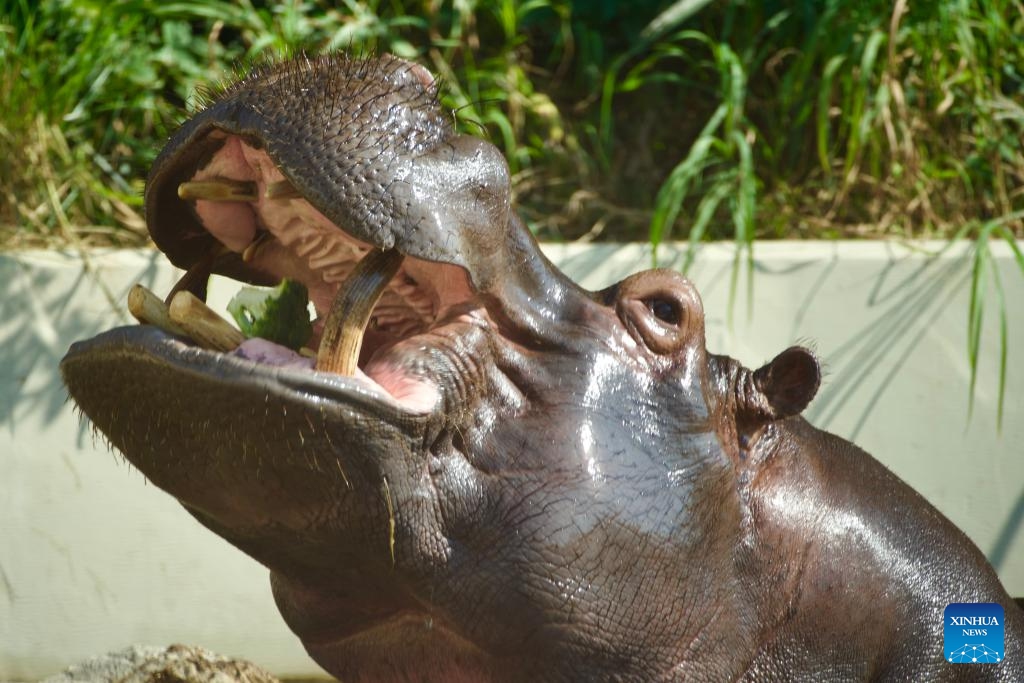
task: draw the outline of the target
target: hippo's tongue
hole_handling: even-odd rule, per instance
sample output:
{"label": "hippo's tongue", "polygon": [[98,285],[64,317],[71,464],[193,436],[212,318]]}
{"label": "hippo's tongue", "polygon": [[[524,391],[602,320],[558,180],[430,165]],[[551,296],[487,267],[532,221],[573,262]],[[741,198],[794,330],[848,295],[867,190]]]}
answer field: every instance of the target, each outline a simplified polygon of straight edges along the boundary
{"label": "hippo's tongue", "polygon": [[315,363],[314,359],[295,352],[288,348],[267,340],[258,337],[247,339],[229,354],[266,365],[275,367],[313,369]]}

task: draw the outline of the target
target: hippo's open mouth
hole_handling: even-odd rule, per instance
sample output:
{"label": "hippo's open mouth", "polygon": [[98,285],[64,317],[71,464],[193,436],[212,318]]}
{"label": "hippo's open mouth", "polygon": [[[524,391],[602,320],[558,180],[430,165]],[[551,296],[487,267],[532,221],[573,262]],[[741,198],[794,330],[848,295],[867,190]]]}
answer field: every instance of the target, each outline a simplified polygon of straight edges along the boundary
{"label": "hippo's open mouth", "polygon": [[[184,345],[201,347],[189,351],[191,359],[202,357],[203,353],[220,354],[256,364],[251,373],[291,381],[304,380],[308,389],[335,394],[346,389],[361,397],[373,397],[409,413],[426,413],[438,406],[440,388],[423,359],[441,346],[458,338],[467,327],[486,324],[486,311],[477,303],[466,271],[461,267],[404,255],[398,247],[386,249],[356,239],[317,210],[283,174],[267,152],[241,137],[216,131],[210,135],[222,144],[208,162],[177,187],[179,197],[191,207],[202,231],[180,236],[181,241],[215,238],[207,255],[192,264],[167,298],[173,320],[164,330],[179,337]],[[289,278],[306,286],[315,313],[311,335],[300,352],[258,337],[244,340],[227,322],[214,322],[224,329],[212,342],[206,342],[204,331],[212,313],[198,304],[175,307],[175,294],[188,291],[203,300],[210,271],[225,263],[241,281],[267,283]],[[179,346],[161,341],[155,349],[165,355]],[[140,317],[158,325],[165,316]],[[225,360],[215,367],[231,367],[232,360]],[[140,337],[140,344],[161,336]],[[303,378],[302,371],[318,375]]]}
{"label": "hippo's open mouth", "polygon": [[[474,246],[464,233],[486,234],[502,229],[508,209],[508,171],[492,147],[454,134],[450,122],[437,105],[434,80],[422,67],[388,57],[371,60],[332,58],[267,70],[229,88],[213,105],[184,125],[156,161],[146,188],[147,221],[156,244],[187,273],[167,297],[174,322],[160,325],[163,315],[135,315],[189,342],[171,343],[158,334],[121,331],[115,340],[162,356],[187,351],[189,360],[223,352],[227,358],[211,366],[273,381],[311,371],[303,380],[312,393],[347,391],[365,401],[369,396],[406,413],[425,414],[437,407],[441,398],[436,366],[438,349],[457,342],[467,329],[487,323],[487,311],[475,300],[481,284],[493,279],[488,258],[472,260]],[[246,283],[274,284],[287,277],[306,286],[315,315],[312,335],[300,353],[260,339],[246,339],[222,326],[223,338],[206,344],[193,319],[212,314],[200,304],[174,306],[173,297],[182,290],[203,301],[210,273],[220,273]],[[84,347],[74,347],[68,361],[111,340],[102,337]],[[335,100],[292,101],[306,92],[324,93]],[[484,248],[494,251],[494,239],[488,238]],[[206,351],[189,348],[196,340]]]}
{"label": "hippo's open mouth", "polygon": [[[153,483],[176,497],[198,520],[273,569],[282,614],[320,660],[338,657],[358,668],[386,640],[358,636],[385,630],[405,646],[410,640],[398,626],[416,615],[415,639],[424,652],[438,653],[433,643],[466,639],[444,613],[428,606],[412,586],[394,586],[393,574],[443,565],[452,550],[441,524],[442,509],[471,502],[469,463],[463,442],[469,431],[448,424],[467,415],[468,394],[490,392],[495,408],[518,404],[520,392],[503,367],[521,362],[488,359],[495,335],[536,346],[558,317],[544,309],[549,294],[556,303],[566,280],[547,262],[511,208],[508,170],[502,155],[486,141],[456,134],[450,117],[439,107],[433,78],[422,67],[388,56],[359,59],[339,55],[267,67],[229,87],[177,131],[155,161],[145,189],[147,227],[160,250],[186,273],[165,299],[141,289],[133,313],[148,324],[118,328],[73,346],[60,366],[69,392],[98,429]],[[207,330],[206,289],[213,273],[247,284],[273,285],[286,278],[305,285],[315,314],[311,336],[297,352],[260,338],[246,339],[223,319]],[[466,672],[472,665],[441,657],[435,670]],[[473,662],[483,656],[475,645],[462,644]],[[423,661],[410,649],[410,667]]]}

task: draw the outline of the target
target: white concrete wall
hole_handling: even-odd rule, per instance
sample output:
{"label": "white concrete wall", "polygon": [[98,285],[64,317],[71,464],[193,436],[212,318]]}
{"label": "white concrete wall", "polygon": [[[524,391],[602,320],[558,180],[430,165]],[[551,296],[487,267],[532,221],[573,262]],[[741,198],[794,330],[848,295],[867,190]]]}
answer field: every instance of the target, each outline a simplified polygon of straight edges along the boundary
{"label": "white concrete wall", "polygon": [[[105,446],[73,412],[58,378],[57,364],[70,343],[127,320],[122,304],[129,286],[139,280],[159,292],[167,291],[178,275],[153,252],[93,253],[85,269],[77,258],[55,253],[0,255],[0,531],[0,679],[38,679],[80,659],[135,643],[187,642],[250,659],[281,675],[318,672],[274,610],[265,570],[203,528]],[[1024,280],[1004,244],[996,249],[1008,310],[1010,348],[1003,432],[995,427],[998,332],[994,293],[989,292],[981,366],[973,417],[967,418],[966,318],[970,271],[964,244],[934,259],[890,243],[764,243],[757,246],[752,300],[747,300],[743,274],[729,325],[729,293],[733,254],[731,245],[706,246],[691,273],[705,299],[708,347],[755,367],[795,341],[812,342],[826,364],[826,384],[806,413],[814,423],[858,442],[914,486],[971,536],[995,564],[1010,593],[1024,595],[1024,307]],[[546,250],[567,272],[595,289],[651,264],[646,246],[546,246]],[[235,289],[222,281],[212,289],[211,302],[223,305]],[[679,260],[680,248],[662,252],[663,266]]]}

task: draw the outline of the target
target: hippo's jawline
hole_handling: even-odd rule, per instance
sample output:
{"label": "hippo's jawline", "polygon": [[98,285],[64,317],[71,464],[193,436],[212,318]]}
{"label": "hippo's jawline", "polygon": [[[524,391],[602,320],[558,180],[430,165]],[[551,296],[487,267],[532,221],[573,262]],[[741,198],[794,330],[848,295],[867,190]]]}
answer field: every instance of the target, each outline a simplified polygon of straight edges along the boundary
{"label": "hippo's jawline", "polygon": [[79,361],[87,362],[98,356],[118,356],[122,359],[154,362],[169,371],[203,376],[213,381],[229,384],[258,384],[266,389],[288,393],[291,400],[297,403],[315,403],[322,400],[341,402],[374,411],[380,419],[424,416],[433,411],[433,407],[422,410],[396,398],[377,382],[366,376],[342,376],[292,364],[281,365],[251,359],[236,353],[225,353],[201,348],[190,340],[183,339],[150,325],[135,325],[115,328],[87,340],[77,342],[72,345],[63,364],[70,367]]}

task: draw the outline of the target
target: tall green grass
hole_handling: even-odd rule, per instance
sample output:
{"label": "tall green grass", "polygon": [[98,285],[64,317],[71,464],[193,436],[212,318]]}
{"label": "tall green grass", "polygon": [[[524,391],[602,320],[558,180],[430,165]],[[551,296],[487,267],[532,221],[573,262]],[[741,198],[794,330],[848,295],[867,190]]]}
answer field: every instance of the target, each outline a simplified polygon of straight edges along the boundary
{"label": "tall green grass", "polygon": [[0,244],[7,248],[71,243],[130,245],[146,241],[140,207],[143,178],[168,131],[187,114],[199,88],[230,77],[246,64],[300,51],[389,51],[424,63],[444,80],[444,101],[465,131],[488,136],[509,158],[517,201],[532,229],[545,239],[689,240],[692,255],[705,240],[729,238],[739,243],[732,290],[751,267],[756,239],[822,237],[967,237],[977,241],[968,354],[975,368],[980,319],[986,301],[1001,305],[999,284],[986,265],[989,241],[1024,237],[1024,5],[1021,0],[951,0],[941,3],[748,0],[300,0],[0,0],[0,195]]}
{"label": "tall green grass", "polygon": [[[684,0],[673,3],[648,25],[640,44],[612,64],[603,86],[602,143],[608,150],[616,145],[614,101],[623,93],[676,86],[679,101],[699,112],[684,137],[692,143],[659,190],[648,236],[656,244],[682,226],[692,238],[714,237],[851,236],[950,236],[970,222],[1009,215],[1024,205],[1024,145],[1024,109],[1024,5],[1015,0],[967,0],[910,7],[906,1],[850,3],[832,0],[810,3],[714,3]],[[745,214],[750,202],[722,201],[756,189],[756,229],[728,214]],[[1020,219],[1008,221],[1013,233],[1022,235]]]}
{"label": "tall green grass", "polygon": [[[0,97],[10,105],[0,113],[0,172],[6,180],[0,207],[0,227],[4,246],[51,244],[80,240],[129,244],[144,240],[144,227],[138,216],[143,178],[167,131],[187,114],[198,90],[232,76],[245,65],[300,52],[350,50],[359,53],[386,51],[427,63],[445,82],[445,104],[456,112],[464,128],[490,136],[505,152],[515,173],[525,171],[561,147],[565,127],[559,109],[533,79],[537,66],[527,41],[534,26],[562,32],[571,43],[570,11],[543,2],[372,2],[277,2],[209,0],[159,2],[152,0],[8,0],[0,4]],[[560,61],[559,46],[550,46],[550,60]]]}
{"label": "tall green grass", "polygon": [[659,188],[648,233],[657,261],[657,245],[683,228],[691,243],[684,269],[689,267],[699,243],[708,237],[732,237],[738,245],[731,289],[734,296],[742,263],[751,284],[754,237],[824,236],[955,237],[974,239],[967,347],[973,403],[984,310],[992,299],[1000,322],[999,421],[1003,417],[1008,340],[1005,299],[998,273],[991,265],[990,241],[1006,240],[1024,274],[1024,259],[1015,240],[1024,235],[1024,46],[1024,4],[1016,0],[962,0],[911,6],[908,1],[848,3],[836,0],[800,4],[735,2],[711,5],[704,0],[680,0],[672,3],[643,30],[640,41],[612,63],[602,86],[601,143],[606,155],[617,144],[615,99],[640,90],[675,86],[682,102],[687,93],[700,113],[687,136],[690,146]]}
{"label": "tall green grass", "polygon": [[[445,80],[446,100],[466,130],[488,135],[510,158],[519,197],[532,226],[547,238],[690,239],[695,245],[704,239],[859,236],[950,236],[966,225],[1011,214],[1022,206],[1024,109],[1024,11],[1020,0],[960,0],[920,7],[901,2],[819,0],[807,3],[616,0],[391,0],[299,1],[155,0],[5,0],[0,23],[1,94],[9,105],[0,115],[0,139],[5,185],[0,224],[27,226],[19,238],[60,237],[60,213],[90,236],[103,225],[103,239],[136,240],[140,180],[167,130],[184,115],[198,87],[233,75],[239,65],[301,50],[385,50],[424,62]],[[1022,235],[1019,219],[1008,228]]]}

